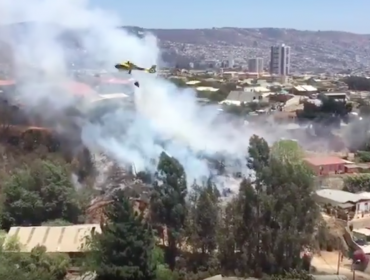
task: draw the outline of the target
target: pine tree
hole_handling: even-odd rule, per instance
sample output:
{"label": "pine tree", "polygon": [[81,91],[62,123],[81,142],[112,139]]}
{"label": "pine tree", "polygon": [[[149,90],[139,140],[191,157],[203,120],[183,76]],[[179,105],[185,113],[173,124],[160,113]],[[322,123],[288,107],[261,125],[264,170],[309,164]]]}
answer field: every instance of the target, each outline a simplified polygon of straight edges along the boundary
{"label": "pine tree", "polygon": [[157,169],[156,179],[157,179],[153,186],[153,191],[151,197],[151,212],[153,220],[160,225],[167,226],[168,246],[166,249],[166,260],[172,270],[175,268],[175,260],[177,256],[177,246],[180,242],[181,236],[184,230],[187,213],[186,203],[187,187],[186,175],[183,167],[178,160],[164,153],[162,153],[160,157]]}
{"label": "pine tree", "polygon": [[95,234],[93,238],[93,244],[95,269],[98,280],[150,280],[155,278],[155,266],[152,253],[154,246],[154,239],[152,230],[150,226],[144,218],[142,214],[135,212],[129,199],[125,197],[123,191],[119,190],[114,194],[113,201],[105,210],[105,214],[107,218],[107,222],[101,225],[102,233]]}

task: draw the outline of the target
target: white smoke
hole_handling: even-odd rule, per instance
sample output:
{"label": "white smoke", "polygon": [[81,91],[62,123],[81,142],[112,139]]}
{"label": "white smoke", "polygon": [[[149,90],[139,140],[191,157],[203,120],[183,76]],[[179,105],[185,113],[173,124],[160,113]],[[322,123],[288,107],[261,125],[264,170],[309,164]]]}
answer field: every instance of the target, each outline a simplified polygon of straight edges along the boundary
{"label": "white smoke", "polygon": [[[185,166],[189,182],[209,175],[211,171],[202,156],[210,157],[220,155],[225,157],[230,171],[245,170],[245,159],[249,138],[254,133],[243,126],[234,124],[217,116],[219,112],[211,106],[198,106],[194,93],[190,90],[180,90],[168,81],[150,74],[134,73],[134,78],[140,81],[140,88],[135,92],[136,111],[123,109],[110,112],[105,115],[100,125],[87,123],[82,126],[82,139],[87,146],[107,154],[123,165],[134,163],[137,170],[155,170],[156,160],[163,150],[177,159]],[[78,31],[81,47],[98,61],[103,69],[114,72],[113,65],[123,60],[129,60],[146,67],[157,64],[160,56],[156,38],[151,35],[146,35],[140,39],[124,32],[116,27],[125,25],[124,18],[120,19],[114,13],[90,7],[88,1],[80,0],[1,0],[0,5],[0,23],[5,24],[28,21],[51,24]],[[54,26],[47,29],[43,23],[41,28],[36,23],[32,29],[20,31],[24,44],[19,45],[12,43],[17,56],[17,61],[43,70],[50,81],[62,82],[69,79],[68,66],[66,62],[66,53],[57,40],[59,29]],[[56,94],[37,85],[33,88],[22,88],[22,96],[29,104],[40,105],[41,100],[48,99],[47,108],[43,108],[46,117],[51,116],[73,102],[66,94],[60,93]],[[74,52],[72,47],[70,53]]]}

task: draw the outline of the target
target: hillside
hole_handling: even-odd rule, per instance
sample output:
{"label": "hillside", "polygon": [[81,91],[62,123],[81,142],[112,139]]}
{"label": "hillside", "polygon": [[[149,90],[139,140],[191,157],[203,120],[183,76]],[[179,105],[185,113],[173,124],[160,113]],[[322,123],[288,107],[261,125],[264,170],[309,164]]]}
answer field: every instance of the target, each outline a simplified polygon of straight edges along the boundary
{"label": "hillside", "polygon": [[219,43],[223,42],[232,45],[247,44],[253,42],[253,40],[263,40],[273,42],[281,40],[288,44],[293,44],[302,41],[310,40],[313,41],[320,40],[329,42],[334,41],[340,43],[353,43],[357,45],[366,45],[370,38],[370,34],[365,35],[339,31],[309,31],[292,29],[270,28],[240,28],[227,27],[223,28],[203,29],[142,29],[142,31],[148,31],[153,33],[161,40],[182,43],[194,43],[198,44],[205,43]]}
{"label": "hillside", "polygon": [[370,34],[365,35],[339,31],[309,31],[292,29],[270,28],[236,28],[232,27],[205,29],[145,29],[138,27],[124,27],[132,33],[144,32],[149,32],[155,35],[159,40],[162,47],[170,54],[168,60],[183,56],[193,61],[200,59],[230,59],[230,56],[237,60],[245,60],[251,57],[259,56],[265,58],[265,64],[269,59],[269,48],[273,45],[284,43],[292,47],[291,58],[293,67],[299,70],[303,69],[307,70],[319,68],[326,70],[343,70],[349,68],[369,67],[370,43]]}

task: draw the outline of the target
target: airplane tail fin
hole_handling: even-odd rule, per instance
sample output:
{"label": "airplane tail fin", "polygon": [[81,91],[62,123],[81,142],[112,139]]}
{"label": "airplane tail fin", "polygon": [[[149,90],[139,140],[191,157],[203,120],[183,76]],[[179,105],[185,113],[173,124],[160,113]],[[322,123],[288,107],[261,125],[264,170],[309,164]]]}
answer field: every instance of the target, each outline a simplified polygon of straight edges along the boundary
{"label": "airplane tail fin", "polygon": [[147,69],[148,74],[149,73],[156,73],[156,65],[151,66],[149,69]]}

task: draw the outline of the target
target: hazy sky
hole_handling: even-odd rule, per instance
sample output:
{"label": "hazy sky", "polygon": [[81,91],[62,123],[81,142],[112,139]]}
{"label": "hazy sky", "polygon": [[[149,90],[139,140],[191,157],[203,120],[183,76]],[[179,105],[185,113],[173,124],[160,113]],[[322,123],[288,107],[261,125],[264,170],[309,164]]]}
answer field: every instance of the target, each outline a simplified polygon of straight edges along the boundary
{"label": "hazy sky", "polygon": [[316,30],[339,30],[363,33],[370,33],[370,0],[312,0],[308,1],[278,0],[226,0],[184,0],[180,1],[160,0],[90,0],[93,5],[103,8],[115,10],[122,18],[125,25],[133,25],[150,28],[203,28],[232,26],[233,27],[280,27]]}

